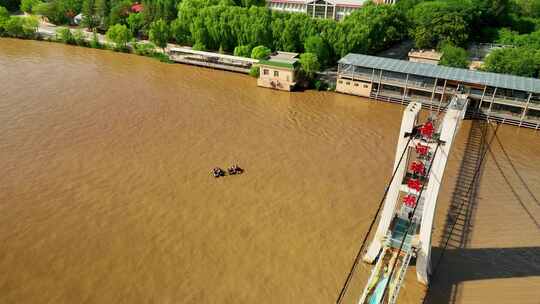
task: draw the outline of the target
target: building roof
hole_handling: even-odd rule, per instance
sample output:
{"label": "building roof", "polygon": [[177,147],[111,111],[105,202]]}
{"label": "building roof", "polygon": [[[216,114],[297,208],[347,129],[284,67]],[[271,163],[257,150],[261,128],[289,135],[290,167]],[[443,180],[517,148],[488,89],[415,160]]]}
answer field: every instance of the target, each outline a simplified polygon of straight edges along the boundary
{"label": "building roof", "polygon": [[298,57],[298,53],[279,51],[269,57],[268,61],[280,62],[289,64],[293,64],[298,60],[297,55]]}
{"label": "building roof", "polygon": [[411,50],[408,54],[409,57],[425,59],[434,60],[439,61],[443,54],[434,50]]}
{"label": "building roof", "polygon": [[143,9],[143,5],[137,2],[135,3],[131,6],[131,11],[134,12],[138,13],[142,11]]}
{"label": "building roof", "polygon": [[260,60],[259,63],[260,65],[264,65],[276,67],[291,69],[295,69],[296,65],[296,62],[291,63],[287,62],[278,61],[270,60]]}
{"label": "building roof", "polygon": [[[366,0],[323,0],[329,3],[337,6],[356,7],[360,7],[365,4]],[[316,1],[318,0],[267,0],[267,2],[278,3],[293,3],[306,4],[311,3]]]}
{"label": "building roof", "polygon": [[486,72],[475,71],[466,69],[448,67],[429,64],[366,55],[350,53],[339,60],[339,64],[347,64],[396,72],[413,74],[428,77],[458,81],[477,84],[536,93],[540,93],[540,79]]}
{"label": "building roof", "polygon": [[225,59],[229,60],[236,61],[248,62],[253,64],[259,62],[259,60],[245,57],[233,56],[234,55],[221,54],[212,52],[200,51],[187,47],[172,47],[168,50],[173,53],[178,53],[198,55],[211,58],[211,57]]}

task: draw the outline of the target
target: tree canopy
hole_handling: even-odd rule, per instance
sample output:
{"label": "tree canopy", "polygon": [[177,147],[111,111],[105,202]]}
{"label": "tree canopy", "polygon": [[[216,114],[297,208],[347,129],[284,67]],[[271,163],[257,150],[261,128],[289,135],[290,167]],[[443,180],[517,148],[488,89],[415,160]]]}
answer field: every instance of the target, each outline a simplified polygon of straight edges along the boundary
{"label": "tree canopy", "polygon": [[270,54],[271,54],[271,50],[268,48],[262,45],[260,45],[252,49],[251,56],[251,58],[256,59],[267,59]]}
{"label": "tree canopy", "polygon": [[115,44],[117,48],[125,48],[127,44],[130,40],[132,36],[131,37],[131,33],[125,25],[121,24],[116,24],[112,26],[111,26],[107,32],[106,33],[106,37],[107,39]]}
{"label": "tree canopy", "polygon": [[443,54],[439,64],[445,66],[460,68],[468,68],[470,63],[468,54],[466,50],[462,48],[454,46],[450,44],[445,44],[441,49]]}
{"label": "tree canopy", "polygon": [[490,72],[503,73],[529,77],[536,77],[540,76],[540,51],[528,48],[502,48],[494,51],[487,56],[484,64],[483,69]]}
{"label": "tree canopy", "polygon": [[170,37],[170,32],[168,24],[162,19],[158,19],[160,20],[155,21],[150,25],[149,36],[150,41],[154,43],[157,47],[165,48]]}
{"label": "tree canopy", "polygon": [[299,63],[300,61],[301,68],[309,78],[313,78],[314,77],[316,72],[320,70],[320,64],[316,54],[312,53],[304,53],[300,55]]}
{"label": "tree canopy", "polygon": [[447,1],[434,1],[430,2],[424,2],[415,6],[410,13],[409,19],[412,20],[412,26],[410,30],[410,34],[415,43],[415,47],[423,49],[428,48],[435,48],[444,43],[450,43],[454,45],[460,46],[465,44],[469,38],[470,26],[471,21],[467,16],[473,13],[469,10],[472,8],[465,5],[455,5],[455,3]]}
{"label": "tree canopy", "polygon": [[329,49],[323,39],[320,36],[316,35],[315,36],[311,36],[307,38],[304,44],[304,48],[305,52],[315,54],[322,66],[326,66],[330,58]]}

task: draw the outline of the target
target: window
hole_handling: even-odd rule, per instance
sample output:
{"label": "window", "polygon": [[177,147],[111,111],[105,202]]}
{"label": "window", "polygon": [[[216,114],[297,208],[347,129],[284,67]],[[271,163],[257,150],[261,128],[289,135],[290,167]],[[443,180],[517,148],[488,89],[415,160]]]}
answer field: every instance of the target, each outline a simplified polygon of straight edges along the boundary
{"label": "window", "polygon": [[346,85],[350,85],[350,82],[346,82]]}
{"label": "window", "polygon": [[263,69],[263,75],[268,75],[269,73],[268,69]]}
{"label": "window", "polygon": [[354,86],[359,86],[359,84],[358,83],[354,83]]}
{"label": "window", "polygon": [[274,71],[274,77],[279,77],[279,71]]}
{"label": "window", "polygon": [[364,83],[363,88],[368,88],[368,86],[369,85],[365,84]]}
{"label": "window", "polygon": [[344,82],[341,80],[339,80],[338,83],[342,84]]}

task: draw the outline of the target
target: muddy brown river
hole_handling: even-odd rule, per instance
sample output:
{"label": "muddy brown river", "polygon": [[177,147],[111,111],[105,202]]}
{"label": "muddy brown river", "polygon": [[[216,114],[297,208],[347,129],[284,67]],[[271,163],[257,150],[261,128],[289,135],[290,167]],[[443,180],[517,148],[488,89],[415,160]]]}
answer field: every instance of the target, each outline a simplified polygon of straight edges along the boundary
{"label": "muddy brown river", "polygon": [[[174,64],[163,64],[149,58],[42,42],[0,39],[0,303],[334,303],[390,176],[403,107],[334,93],[305,92],[287,93],[258,88],[253,78],[238,74]],[[453,149],[441,190],[433,239],[435,265],[447,235],[452,239],[435,274],[425,303],[540,303],[540,132],[501,125],[494,138],[495,126],[465,120]],[[411,268],[398,303],[421,303],[425,293]],[[371,267],[361,263],[344,302],[353,304],[360,294]],[[471,174],[484,146],[492,138],[478,186],[467,192]],[[214,179],[208,171],[215,166],[227,167],[236,162],[247,171],[243,175]],[[458,223],[453,231],[448,228],[457,216]]]}

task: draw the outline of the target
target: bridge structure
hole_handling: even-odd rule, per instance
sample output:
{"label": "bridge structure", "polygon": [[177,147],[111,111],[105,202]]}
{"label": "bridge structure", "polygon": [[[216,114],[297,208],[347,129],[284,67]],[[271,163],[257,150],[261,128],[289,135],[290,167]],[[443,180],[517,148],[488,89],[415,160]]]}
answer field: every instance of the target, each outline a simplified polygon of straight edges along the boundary
{"label": "bridge structure", "polygon": [[378,225],[370,244],[363,256],[363,260],[374,265],[366,285],[358,302],[360,304],[396,303],[404,279],[411,261],[416,259],[416,270],[418,282],[428,285],[431,271],[431,236],[438,195],[448,158],[451,152],[452,144],[467,110],[468,96],[456,93],[443,111],[430,115],[425,121],[420,122],[421,103],[411,102],[405,109],[401,124],[394,164],[394,173],[386,192]]}

